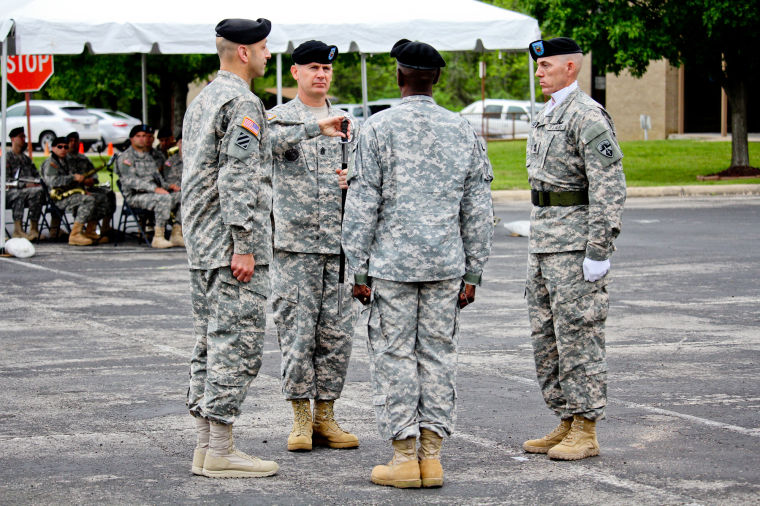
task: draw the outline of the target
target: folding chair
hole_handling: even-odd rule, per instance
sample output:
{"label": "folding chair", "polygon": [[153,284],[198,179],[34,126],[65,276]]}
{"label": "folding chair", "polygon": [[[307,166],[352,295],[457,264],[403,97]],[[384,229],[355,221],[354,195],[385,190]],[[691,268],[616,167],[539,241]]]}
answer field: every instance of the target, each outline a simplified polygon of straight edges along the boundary
{"label": "folding chair", "polygon": [[[153,211],[134,207],[129,205],[126,198],[123,198],[122,207],[117,228],[123,236],[141,237],[145,243],[149,246],[151,245],[143,225],[146,221],[154,216]],[[122,196],[124,195],[122,188],[121,181],[117,179],[116,183]],[[136,228],[140,233],[128,232],[128,227]],[[129,224],[130,217],[134,223]]]}

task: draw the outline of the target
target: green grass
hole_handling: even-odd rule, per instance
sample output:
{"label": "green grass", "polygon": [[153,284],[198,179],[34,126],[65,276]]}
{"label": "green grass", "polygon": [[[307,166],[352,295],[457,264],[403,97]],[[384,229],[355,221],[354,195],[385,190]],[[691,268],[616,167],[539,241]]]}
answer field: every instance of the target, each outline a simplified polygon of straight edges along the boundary
{"label": "green grass", "polygon": [[[623,164],[628,186],[708,185],[715,184],[760,183],[760,178],[719,181],[697,181],[696,176],[712,174],[728,168],[731,157],[731,142],[684,140],[661,140],[659,141],[639,141],[621,142],[621,148],[624,154]],[[492,189],[529,189],[525,164],[526,140],[489,142],[489,156],[493,165],[495,178],[492,184]],[[760,142],[749,142],[750,161],[756,166],[760,153]]]}

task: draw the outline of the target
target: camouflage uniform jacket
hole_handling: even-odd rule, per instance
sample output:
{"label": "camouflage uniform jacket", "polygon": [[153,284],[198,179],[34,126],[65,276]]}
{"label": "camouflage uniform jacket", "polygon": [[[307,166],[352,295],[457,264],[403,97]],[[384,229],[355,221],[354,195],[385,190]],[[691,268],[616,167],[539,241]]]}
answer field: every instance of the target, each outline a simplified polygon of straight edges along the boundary
{"label": "camouflage uniform jacket", "polygon": [[[39,178],[40,176],[38,171],[32,160],[22,151],[21,153],[17,154],[9,149],[6,153],[6,181],[9,182],[14,180],[17,178]],[[18,188],[23,188],[26,184],[20,182]]]}
{"label": "camouflage uniform jacket", "polygon": [[[342,149],[339,137],[322,136],[316,119],[300,99],[296,98],[271,110],[269,124],[272,132],[273,180],[274,247],[280,250],[305,253],[340,254],[341,214],[341,190],[338,185],[336,170],[342,167]],[[344,111],[331,107],[328,101],[328,116],[348,116]],[[351,158],[355,149],[355,143],[348,146]]]}
{"label": "camouflage uniform jacket", "polygon": [[168,190],[168,185],[158,171],[158,164],[150,152],[143,152],[136,150],[131,146],[117,157],[116,168],[125,198],[129,198],[133,195],[141,193],[154,193],[156,188],[159,187]]}
{"label": "camouflage uniform jacket", "polygon": [[612,120],[602,106],[578,89],[572,92],[548,114],[541,112],[533,123],[527,146],[526,162],[531,188],[542,191],[577,191],[588,190],[589,205],[532,207],[529,253],[544,253],[585,250],[587,257],[594,260],[606,260],[614,250],[613,242],[620,232],[622,212],[626,194],[625,179],[621,160],[623,156],[618,145]]}
{"label": "camouflage uniform jacket", "polygon": [[163,167],[163,166],[167,160],[167,157],[164,152],[159,149],[151,148],[150,152],[151,156],[155,159],[158,167]]}
{"label": "camouflage uniform jacket", "polygon": [[178,151],[168,159],[163,165],[162,174],[168,185],[174,184],[181,186],[182,173],[183,169],[183,161],[182,156]]}
{"label": "camouflage uniform jacket", "polygon": [[[86,155],[79,153],[72,154],[71,152],[66,155],[66,162],[73,172],[79,174],[83,174],[90,171],[90,170],[94,169],[94,166],[90,160]],[[93,175],[89,176],[92,177]]]}
{"label": "camouflage uniform jacket", "polygon": [[74,179],[75,172],[70,168],[65,159],[58,158],[54,153],[49,158],[43,162],[41,168],[42,176],[50,191],[56,188],[60,190],[66,190],[81,187],[81,184],[76,182]]}
{"label": "camouflage uniform jacket", "polygon": [[185,115],[183,131],[182,217],[189,264],[191,269],[211,269],[230,265],[232,254],[254,254],[256,265],[269,265],[272,255],[271,203],[272,199],[271,174],[271,149],[263,104],[250,90],[249,84],[233,73],[221,70],[215,79],[193,100]]}
{"label": "camouflage uniform jacket", "polygon": [[467,283],[478,284],[490,250],[493,231],[493,214],[490,186],[493,175],[485,149],[467,120],[436,105],[429,96],[411,96],[403,99],[401,104],[372,116],[364,123],[356,155],[356,175],[349,188],[343,227],[342,243],[356,283],[364,283],[367,275],[393,281],[408,282],[443,280],[464,276]]}

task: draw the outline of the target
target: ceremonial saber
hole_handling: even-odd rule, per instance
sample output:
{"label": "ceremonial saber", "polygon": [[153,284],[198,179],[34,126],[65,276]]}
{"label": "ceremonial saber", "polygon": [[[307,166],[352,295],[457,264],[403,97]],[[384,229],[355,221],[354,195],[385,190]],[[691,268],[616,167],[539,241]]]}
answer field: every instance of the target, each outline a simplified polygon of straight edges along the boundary
{"label": "ceremonial saber", "polygon": [[[343,287],[345,280],[345,253],[341,244],[339,259],[339,273],[338,296],[338,312],[339,316],[342,316]],[[348,145],[349,141],[347,136],[349,120],[344,118],[341,123],[341,131],[346,137],[341,138],[342,156],[341,171],[348,169]],[[341,230],[344,213],[347,191],[346,189],[341,189]]]}

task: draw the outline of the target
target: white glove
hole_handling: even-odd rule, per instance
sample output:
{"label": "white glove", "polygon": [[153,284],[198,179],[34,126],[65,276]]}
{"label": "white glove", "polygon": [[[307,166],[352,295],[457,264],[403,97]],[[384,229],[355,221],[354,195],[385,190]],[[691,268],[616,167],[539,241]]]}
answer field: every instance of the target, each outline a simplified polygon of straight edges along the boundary
{"label": "white glove", "polygon": [[609,259],[601,261],[592,260],[586,257],[583,262],[584,279],[590,282],[594,282],[604,277],[608,272],[610,268],[610,263]]}

